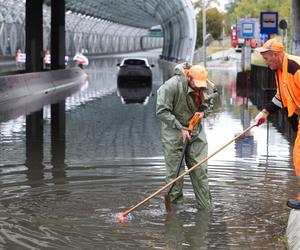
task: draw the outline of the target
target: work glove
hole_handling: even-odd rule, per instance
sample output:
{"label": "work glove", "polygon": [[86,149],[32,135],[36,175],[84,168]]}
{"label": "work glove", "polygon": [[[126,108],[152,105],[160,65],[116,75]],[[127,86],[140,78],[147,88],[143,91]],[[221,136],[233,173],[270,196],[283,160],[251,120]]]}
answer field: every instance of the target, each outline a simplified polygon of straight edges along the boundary
{"label": "work glove", "polygon": [[259,126],[265,122],[267,118],[268,114],[265,112],[262,111],[258,113],[254,120],[254,124],[256,124],[256,126]]}
{"label": "work glove", "polygon": [[183,129],[182,128],[181,133],[183,140],[184,141],[188,140],[188,142],[191,138],[190,132],[187,130]]}

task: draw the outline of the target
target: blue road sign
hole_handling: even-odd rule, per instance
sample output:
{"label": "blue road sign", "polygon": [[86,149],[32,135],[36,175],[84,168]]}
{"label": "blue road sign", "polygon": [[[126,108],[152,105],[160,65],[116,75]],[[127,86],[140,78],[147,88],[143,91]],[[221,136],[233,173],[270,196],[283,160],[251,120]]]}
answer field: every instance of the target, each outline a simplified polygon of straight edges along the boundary
{"label": "blue road sign", "polygon": [[237,37],[240,38],[259,38],[259,20],[256,18],[238,18],[237,21]]}
{"label": "blue road sign", "polygon": [[255,23],[253,22],[243,22],[242,25],[242,36],[245,38],[252,38],[254,37],[255,29]]}
{"label": "blue road sign", "polygon": [[260,19],[260,24],[261,32],[259,33],[268,34],[273,34],[278,33],[278,12],[261,12]]}

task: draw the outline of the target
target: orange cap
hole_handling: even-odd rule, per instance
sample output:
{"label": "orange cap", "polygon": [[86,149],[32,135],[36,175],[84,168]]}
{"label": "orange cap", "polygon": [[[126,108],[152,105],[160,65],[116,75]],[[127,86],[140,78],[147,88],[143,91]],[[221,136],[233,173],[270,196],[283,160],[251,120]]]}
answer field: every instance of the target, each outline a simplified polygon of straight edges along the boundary
{"label": "orange cap", "polygon": [[274,39],[270,39],[265,42],[262,47],[257,48],[254,50],[261,53],[265,52],[270,51],[278,52],[282,52],[284,51],[284,47],[282,43],[273,38]]}
{"label": "orange cap", "polygon": [[187,77],[188,76],[189,76],[193,78],[195,83],[196,87],[203,87],[207,88],[207,82],[206,82],[208,78],[208,74],[206,70],[203,66],[199,65],[193,65],[192,67],[186,70]]}

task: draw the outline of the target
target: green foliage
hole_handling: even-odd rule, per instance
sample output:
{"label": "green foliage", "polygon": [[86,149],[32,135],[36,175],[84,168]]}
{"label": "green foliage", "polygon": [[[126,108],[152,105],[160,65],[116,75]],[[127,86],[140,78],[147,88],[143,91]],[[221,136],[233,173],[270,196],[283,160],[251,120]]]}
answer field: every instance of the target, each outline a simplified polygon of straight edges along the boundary
{"label": "green foliage", "polygon": [[212,8],[207,10],[207,30],[212,36],[216,40],[220,38],[222,31],[222,27],[223,15],[216,9],[218,8]]}
{"label": "green foliage", "polygon": [[[231,0],[225,7],[225,13],[221,13],[218,9],[214,8],[208,8],[213,0],[205,0],[206,8],[207,9],[206,13],[207,33],[211,33],[214,39],[220,39],[222,32],[222,23],[224,19],[225,25],[225,32],[228,36],[230,32],[230,26],[236,23],[237,18],[251,17],[252,18],[260,18],[260,13],[268,11],[278,12],[278,16],[279,20],[284,19],[288,22],[288,38],[290,35],[291,24],[290,9],[290,0],[250,0]],[[198,11],[197,18],[197,38],[196,47],[202,46],[202,4],[201,6],[202,1],[198,0],[194,2],[195,9]]]}
{"label": "green foliage", "polygon": [[226,5],[225,6],[226,15],[225,13],[225,19],[227,26],[228,31],[229,31],[231,24],[235,23],[236,21],[236,16],[229,14],[232,13],[233,13],[238,4],[238,1],[233,1],[231,2]]}
{"label": "green foliage", "polygon": [[285,19],[289,25],[288,26],[288,33],[289,31],[291,22],[290,15],[290,0],[276,0],[278,1],[270,0],[251,0],[253,1],[245,0],[232,0],[232,2],[226,6],[226,19],[229,25],[229,26],[235,23],[237,18],[249,17],[254,18],[260,18],[260,12],[266,12],[270,11],[274,12],[278,12],[278,16],[279,20]]}
{"label": "green foliage", "polygon": [[[222,32],[222,24],[224,17],[224,15],[216,8],[208,8],[206,12],[206,32],[211,34],[214,39],[220,39]],[[200,12],[197,16],[197,38],[196,47],[201,47],[202,45],[203,40],[202,35],[202,12]]]}
{"label": "green foliage", "polygon": [[208,9],[209,6],[213,3],[217,3],[219,6],[219,1],[213,0],[194,0],[194,1],[192,0],[193,5],[196,10],[198,11],[202,10],[202,3],[204,3],[206,9]]}
{"label": "green foliage", "polygon": [[233,12],[227,14],[232,15],[238,17],[248,17],[259,18],[260,16],[260,12],[271,11],[278,12],[280,17],[282,13],[283,8],[286,10],[289,5],[286,0],[276,0],[278,1],[270,0],[251,0],[253,1],[245,0],[242,0],[238,1],[234,1],[236,4],[234,9]]}

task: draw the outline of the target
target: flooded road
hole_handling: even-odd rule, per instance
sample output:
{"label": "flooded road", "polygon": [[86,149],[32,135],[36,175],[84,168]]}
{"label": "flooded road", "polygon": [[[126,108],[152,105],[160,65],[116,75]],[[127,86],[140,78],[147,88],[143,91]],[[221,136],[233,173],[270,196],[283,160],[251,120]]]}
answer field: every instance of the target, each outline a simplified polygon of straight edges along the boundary
{"label": "flooded road", "polygon": [[[154,113],[155,109],[155,93],[162,81],[163,70],[159,68],[155,54],[145,53],[153,65],[153,94],[145,105],[139,104],[123,105],[117,93],[116,64],[120,62],[120,57],[94,59],[86,70],[89,77],[89,84],[86,89],[66,99],[66,120],[65,141],[61,149],[59,139],[51,136],[50,112],[47,106],[44,111],[43,139],[36,142],[40,149],[39,154],[32,148],[26,148],[26,119],[23,117],[0,124],[0,191],[0,249],[263,249],[284,249],[283,240],[288,212],[285,204],[287,199],[295,196],[298,191],[291,163],[291,147],[285,136],[278,132],[271,123],[254,129],[246,136],[227,147],[208,161],[209,179],[214,207],[210,212],[198,211],[189,177],[185,178],[183,203],[176,205],[171,214],[166,214],[162,194],[151,200],[144,206],[132,213],[134,218],[131,222],[123,224],[118,223],[117,214],[133,206],[164,185],[165,168],[159,138],[159,125]],[[245,100],[237,96],[235,88],[236,70],[235,63],[229,62],[209,68],[209,76],[218,85],[220,96],[214,112],[203,122],[207,135],[210,153],[221,147],[250,125],[250,121],[258,111],[249,101],[244,107]]]}

